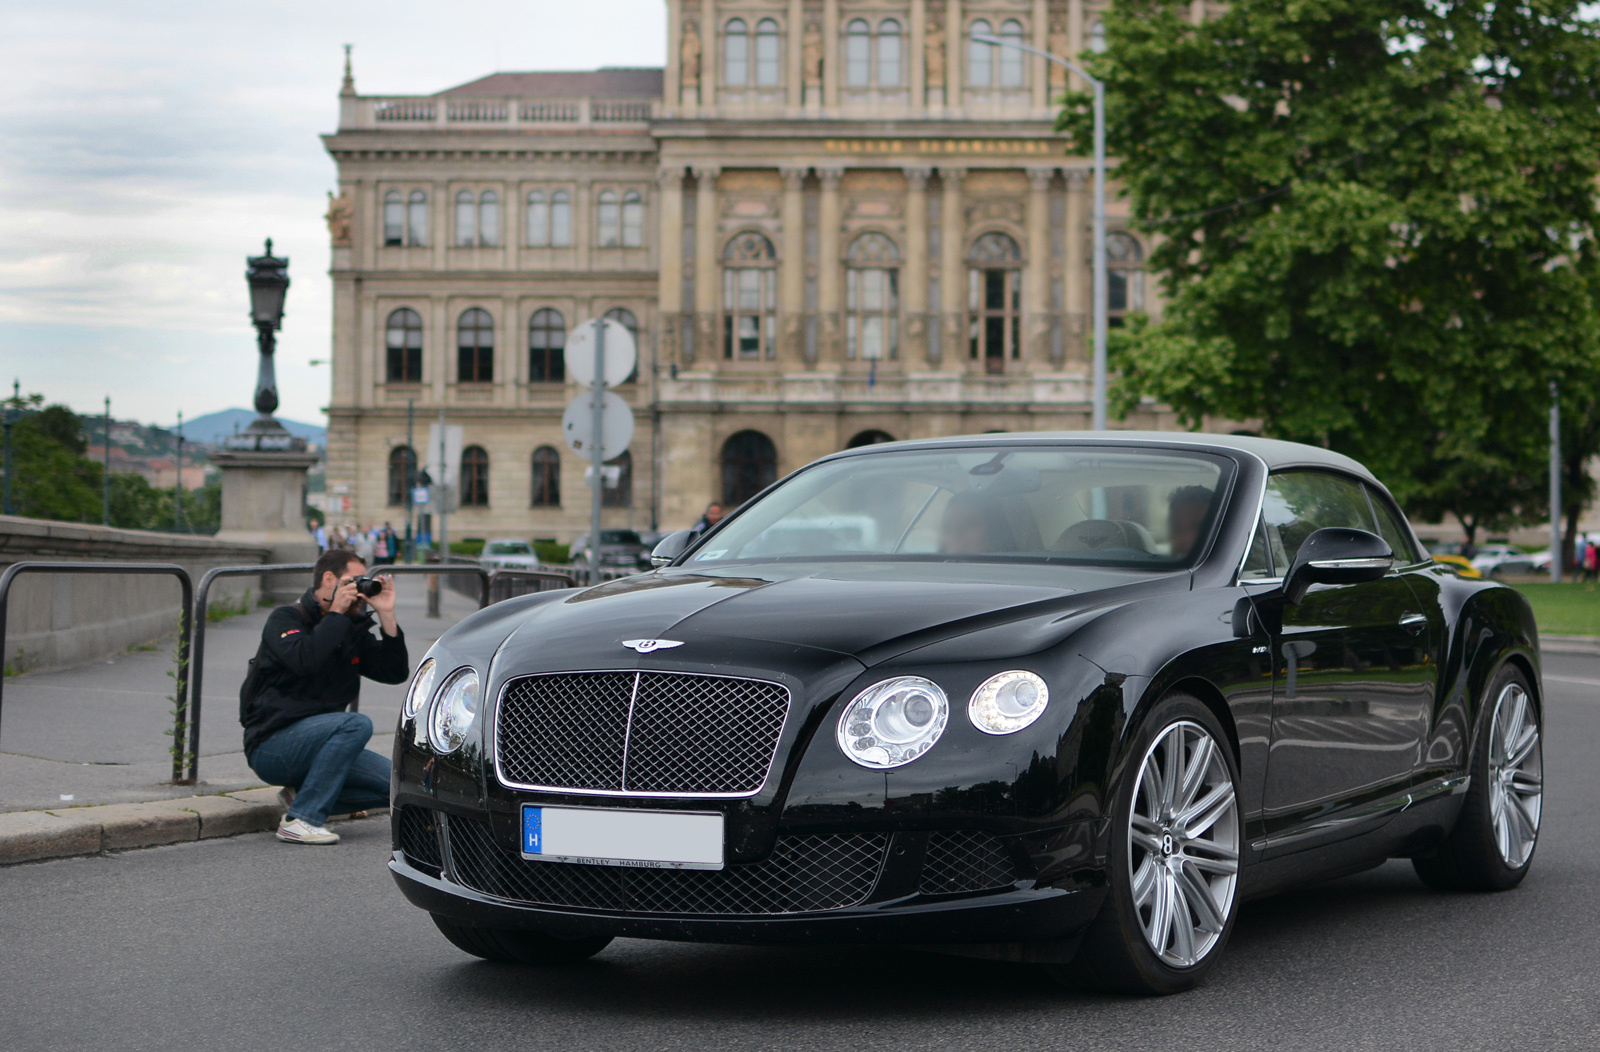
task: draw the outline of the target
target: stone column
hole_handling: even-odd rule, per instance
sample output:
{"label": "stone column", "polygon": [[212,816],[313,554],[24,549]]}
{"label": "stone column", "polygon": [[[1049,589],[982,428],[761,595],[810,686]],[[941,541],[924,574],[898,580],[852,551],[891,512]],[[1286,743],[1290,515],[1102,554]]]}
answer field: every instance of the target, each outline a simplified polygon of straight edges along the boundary
{"label": "stone column", "polygon": [[[308,470],[319,459],[317,454],[305,452],[303,441],[297,451],[220,451],[211,455],[221,474],[221,526],[216,539],[270,550],[269,563],[314,563],[320,551],[307,528],[303,512]],[[277,603],[291,602],[303,592],[309,573],[263,575],[261,586],[263,597]]]}
{"label": "stone column", "polygon": [[908,363],[915,362],[919,364],[926,359],[928,340],[928,225],[926,184],[931,173],[928,167],[907,167],[904,172],[907,184],[905,258],[901,288],[903,315],[902,331],[905,336],[902,358]]}
{"label": "stone column", "polygon": [[[1044,115],[1049,105],[1048,86],[1048,61],[1037,55],[1027,55],[1030,73],[1031,103],[1037,115]],[[1047,0],[1033,0],[1032,11],[1032,35],[1031,46],[1042,51],[1048,51],[1048,15]]]}
{"label": "stone column", "polygon": [[960,0],[947,0],[945,23],[946,47],[946,81],[945,112],[949,114],[963,112],[964,59],[965,55],[965,30]]}
{"label": "stone column", "polygon": [[[1083,7],[1083,0],[1068,0],[1068,11],[1067,34],[1075,55],[1085,49],[1087,44],[1086,34],[1087,28]],[[1068,89],[1074,91],[1084,90],[1085,85],[1081,78],[1075,73],[1068,71]],[[1071,54],[1062,57],[1072,58]]]}
{"label": "stone column", "polygon": [[592,205],[594,191],[592,179],[586,176],[578,178],[572,204],[572,228],[576,270],[587,271],[591,264],[595,227]]}
{"label": "stone column", "polygon": [[699,30],[702,47],[702,58],[700,78],[700,116],[711,116],[715,114],[717,84],[721,73],[720,56],[721,35],[718,14],[713,0],[704,0],[700,5],[700,21]]}
{"label": "stone column", "polygon": [[1091,265],[1088,235],[1090,172],[1083,168],[1073,168],[1066,172],[1067,190],[1065,216],[1063,276],[1065,296],[1066,357],[1081,363],[1085,361],[1087,310],[1090,297]]}
{"label": "stone column", "polygon": [[806,169],[802,167],[780,169],[784,186],[781,215],[782,229],[779,288],[779,317],[780,331],[779,358],[786,368],[802,363],[804,358],[804,329],[805,235],[803,186]]}
{"label": "stone column", "polygon": [[842,360],[841,329],[841,262],[840,258],[841,216],[840,186],[844,169],[835,167],[817,169],[822,186],[818,221],[819,233],[818,266],[819,360],[836,363]]}
{"label": "stone column", "polygon": [[667,0],[667,59],[664,77],[662,115],[666,117],[676,117],[679,111],[681,88],[681,69],[680,58],[683,24],[681,0]]}
{"label": "stone column", "polygon": [[786,30],[786,82],[787,114],[792,117],[799,116],[803,110],[803,58],[802,49],[804,30],[804,0],[789,0]]}
{"label": "stone column", "polygon": [[822,33],[824,41],[823,87],[824,112],[828,117],[837,116],[839,104],[840,74],[840,33],[838,0],[824,0]]}
{"label": "stone column", "polygon": [[1048,316],[1049,304],[1048,289],[1050,258],[1048,231],[1049,200],[1048,193],[1054,172],[1052,168],[1029,168],[1027,172],[1029,187],[1026,209],[1027,260],[1023,291],[1024,357],[1033,362],[1047,361],[1049,356],[1048,337],[1049,325]]}
{"label": "stone column", "polygon": [[1205,0],[1191,0],[1191,5],[1190,18],[1193,24],[1198,26],[1204,21],[1206,12]]}
{"label": "stone column", "polygon": [[905,64],[908,75],[907,84],[909,91],[909,111],[915,115],[926,113],[926,81],[925,58],[926,34],[926,0],[912,0],[910,11],[909,49],[905,57]]}
{"label": "stone column", "polygon": [[679,360],[679,337],[682,314],[682,214],[683,210],[682,169],[677,166],[665,166],[658,171],[660,227],[658,248],[659,266],[658,301],[659,347],[663,361],[674,362]]}
{"label": "stone column", "polygon": [[961,190],[965,169],[940,166],[943,185],[941,208],[941,290],[943,299],[944,327],[941,368],[947,371],[965,372],[969,353],[964,324],[968,283],[964,264],[965,230]]}
{"label": "stone column", "polygon": [[697,182],[696,206],[695,285],[696,364],[705,367],[717,361],[721,354],[715,339],[717,329],[715,317],[720,294],[721,278],[718,262],[717,211],[715,182],[720,170],[717,166],[698,165],[694,169]]}

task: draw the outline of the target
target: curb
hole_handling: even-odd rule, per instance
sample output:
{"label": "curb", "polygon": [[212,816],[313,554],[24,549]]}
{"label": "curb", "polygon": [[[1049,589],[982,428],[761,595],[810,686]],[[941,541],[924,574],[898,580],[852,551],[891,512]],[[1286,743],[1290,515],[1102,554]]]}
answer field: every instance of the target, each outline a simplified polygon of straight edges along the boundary
{"label": "curb", "polygon": [[0,866],[54,858],[88,855],[275,830],[284,809],[273,786],[218,795],[181,798],[148,803],[116,804],[64,809],[0,813]]}
{"label": "curb", "polygon": [[1541,652],[1564,654],[1600,655],[1600,637],[1557,635],[1540,634],[1539,643]]}

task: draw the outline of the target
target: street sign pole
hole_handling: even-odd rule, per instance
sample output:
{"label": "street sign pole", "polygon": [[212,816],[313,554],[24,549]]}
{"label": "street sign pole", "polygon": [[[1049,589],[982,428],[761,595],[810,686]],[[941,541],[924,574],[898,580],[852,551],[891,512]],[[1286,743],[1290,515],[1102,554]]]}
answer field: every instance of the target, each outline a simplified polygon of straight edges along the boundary
{"label": "street sign pole", "polygon": [[1562,579],[1564,550],[1562,542],[1561,511],[1561,472],[1559,387],[1553,380],[1550,384],[1551,402],[1549,420],[1549,491],[1551,522],[1550,527],[1550,578],[1553,583],[1560,583]]}
{"label": "street sign pole", "polygon": [[414,492],[416,472],[414,466],[418,459],[416,455],[414,443],[414,415],[415,401],[411,398],[408,402],[406,446],[406,456],[403,483],[405,492],[404,501],[407,517],[405,539],[405,562],[410,563],[415,562],[415,542],[414,525],[415,513]]}
{"label": "street sign pole", "polygon": [[[447,457],[447,434],[445,410],[441,405],[439,412],[439,454],[440,478],[434,480],[440,499],[435,502],[438,527],[439,563],[449,563],[448,528],[448,495],[445,485]],[[430,574],[428,579],[427,614],[429,618],[441,617],[440,590],[440,574]]]}
{"label": "street sign pole", "polygon": [[110,413],[111,401],[110,396],[105,396],[105,415],[103,493],[103,525],[110,526],[110,478],[111,418]]}
{"label": "street sign pole", "polygon": [[588,556],[591,586],[599,584],[599,557],[601,541],[601,522],[604,487],[603,470],[605,393],[606,389],[605,358],[605,340],[606,326],[603,318],[594,321],[595,341],[595,364],[591,395],[593,443],[594,454],[591,499],[591,525],[588,548]]}

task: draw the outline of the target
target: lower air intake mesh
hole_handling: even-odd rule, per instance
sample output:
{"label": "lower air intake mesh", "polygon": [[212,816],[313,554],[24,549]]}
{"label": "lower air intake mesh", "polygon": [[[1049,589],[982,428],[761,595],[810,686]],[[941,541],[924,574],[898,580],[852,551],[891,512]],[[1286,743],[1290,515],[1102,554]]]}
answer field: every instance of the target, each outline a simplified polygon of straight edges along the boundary
{"label": "lower air intake mesh", "polygon": [[405,856],[408,862],[415,867],[437,877],[442,869],[442,858],[438,830],[438,813],[424,808],[407,805],[400,809],[396,846]]}
{"label": "lower air intake mesh", "polygon": [[924,894],[943,894],[995,889],[1012,886],[1018,878],[1014,865],[1003,844],[991,834],[971,831],[941,831],[930,834],[919,889]]}

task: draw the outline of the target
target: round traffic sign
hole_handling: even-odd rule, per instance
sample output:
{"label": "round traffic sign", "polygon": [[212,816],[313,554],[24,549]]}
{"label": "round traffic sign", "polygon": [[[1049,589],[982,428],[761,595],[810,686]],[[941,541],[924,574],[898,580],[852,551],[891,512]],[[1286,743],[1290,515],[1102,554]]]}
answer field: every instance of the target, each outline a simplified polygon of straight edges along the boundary
{"label": "round traffic sign", "polygon": [[[604,381],[607,386],[616,386],[624,382],[633,371],[637,360],[635,341],[626,327],[614,319],[605,318],[598,321],[605,329],[605,358]],[[591,386],[595,380],[596,340],[596,322],[591,320],[580,323],[567,336],[564,357],[567,376],[583,386]]]}
{"label": "round traffic sign", "polygon": [[614,458],[626,450],[632,439],[635,425],[633,415],[627,404],[615,392],[607,391],[603,395],[602,423],[603,445],[600,456],[594,456],[594,420],[591,393],[585,392],[571,402],[563,414],[563,434],[570,449],[589,460],[603,462]]}

